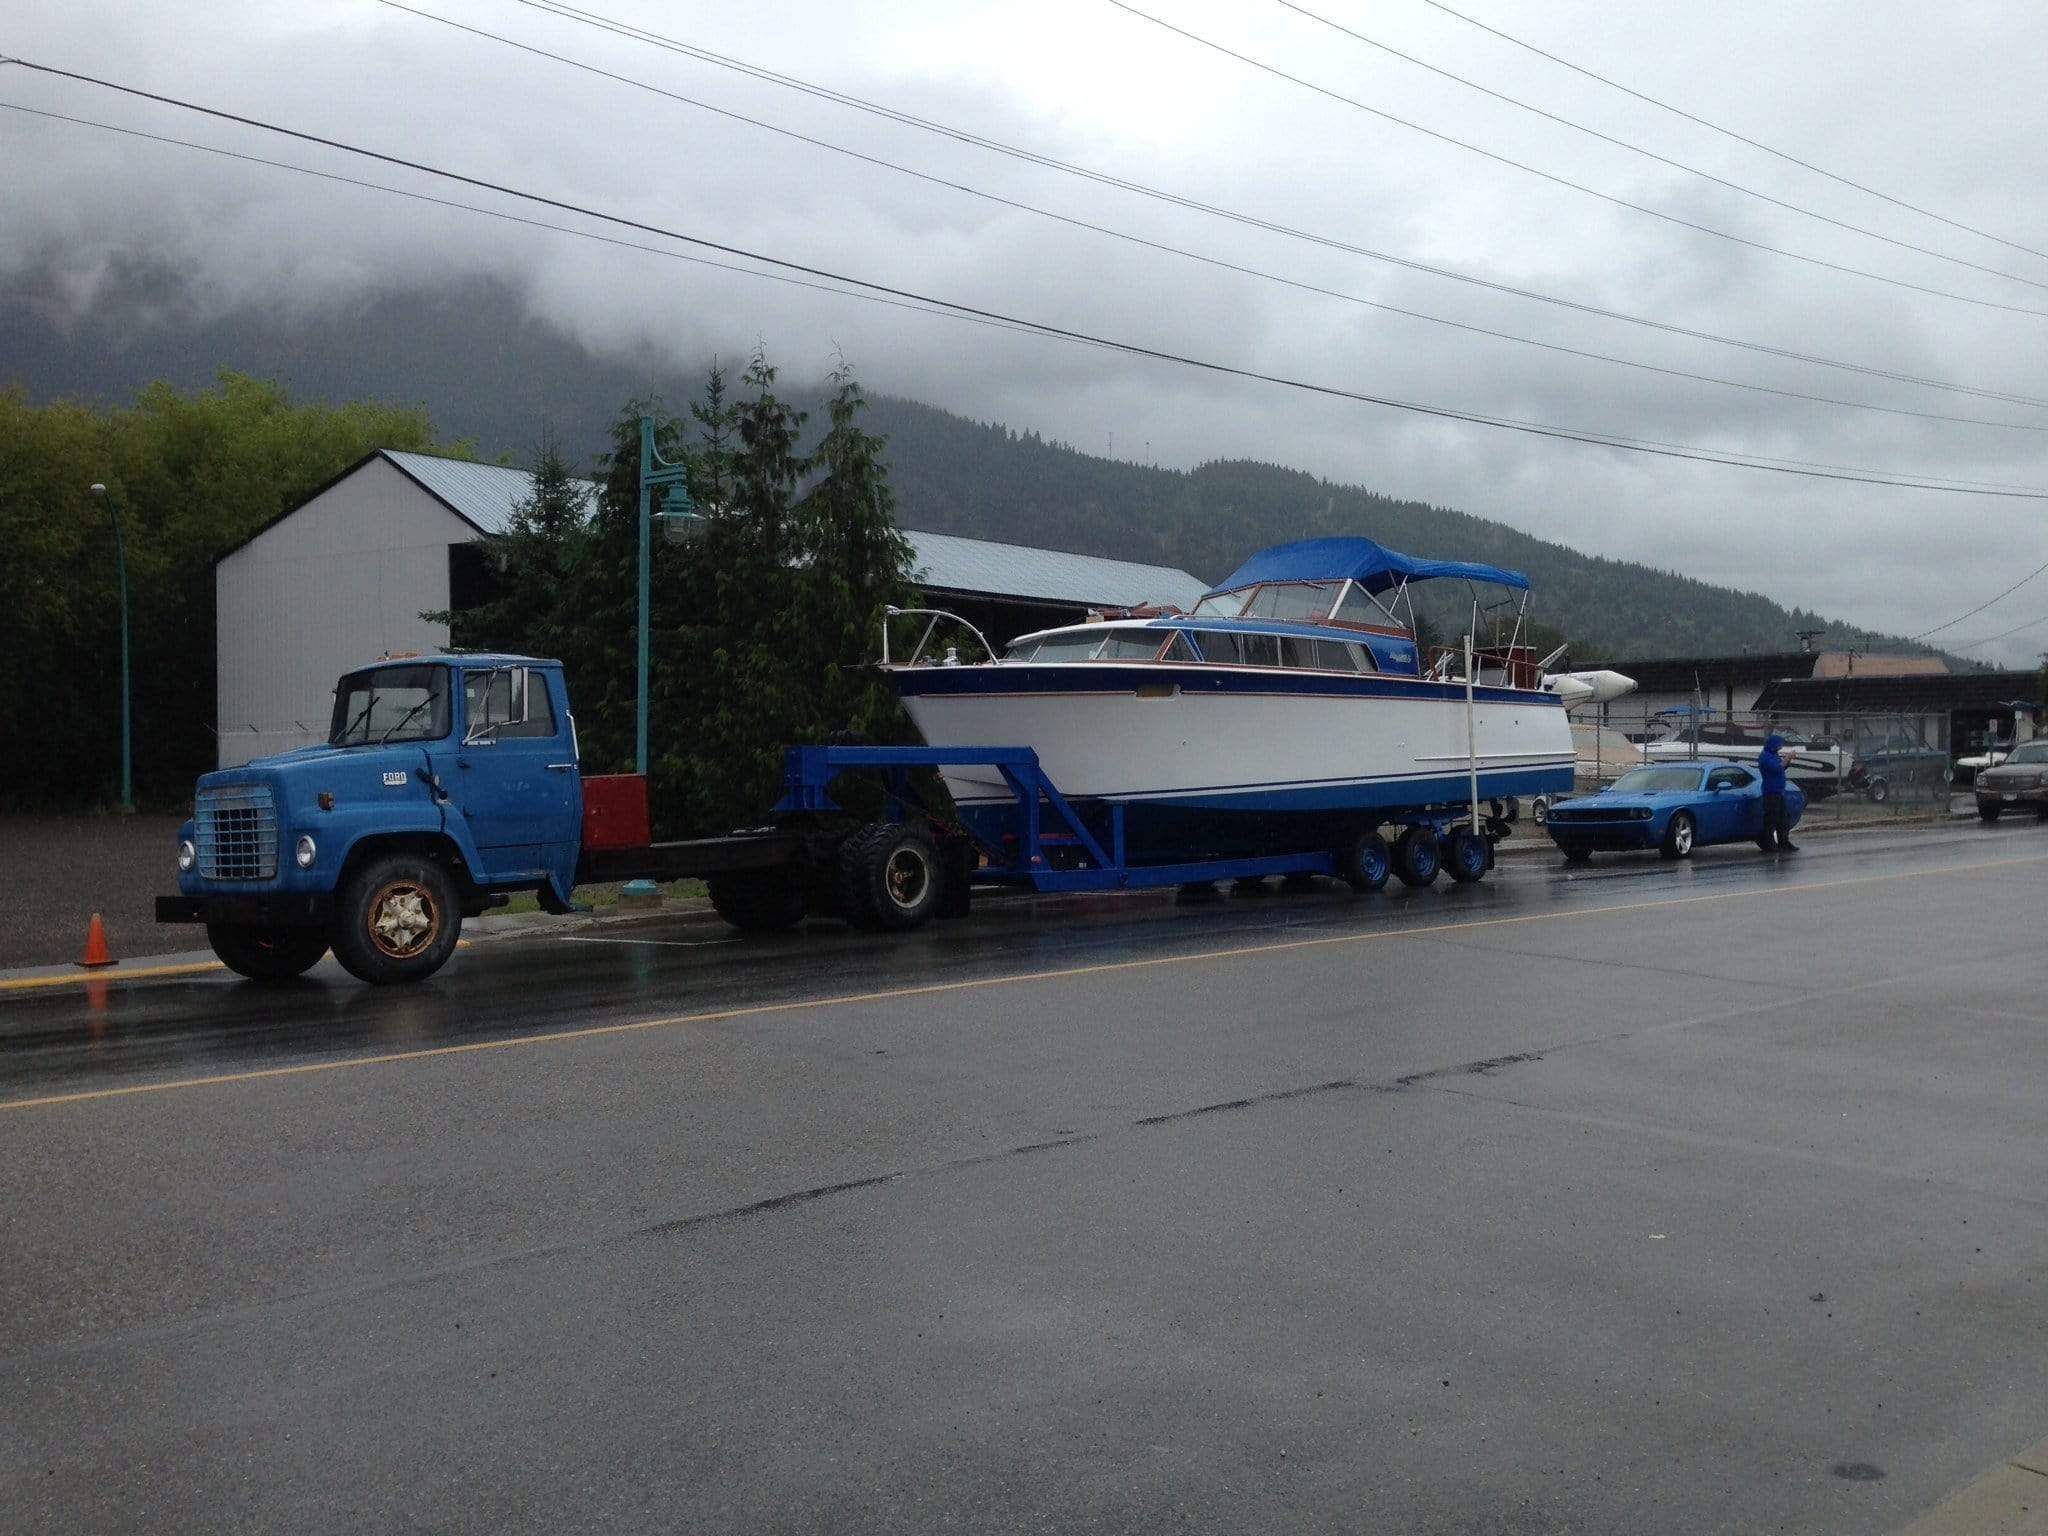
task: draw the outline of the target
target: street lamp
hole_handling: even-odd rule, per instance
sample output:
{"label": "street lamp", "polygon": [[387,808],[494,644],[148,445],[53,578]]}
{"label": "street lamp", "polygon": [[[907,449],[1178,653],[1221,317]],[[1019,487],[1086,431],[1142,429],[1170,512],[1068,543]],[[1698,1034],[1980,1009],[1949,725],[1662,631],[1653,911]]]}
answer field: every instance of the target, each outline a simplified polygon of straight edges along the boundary
{"label": "street lamp", "polygon": [[110,514],[116,551],[121,627],[121,798],[119,808],[123,814],[132,814],[134,810],[132,787],[130,659],[130,629],[124,546],[118,508],[108,497],[107,488],[103,483],[94,482],[90,487],[91,497],[106,504]]}
{"label": "street lamp", "polygon": [[[674,542],[689,542],[701,534],[707,521],[695,511],[689,495],[687,466],[666,462],[656,449],[653,417],[644,415],[640,420],[641,442],[638,506],[638,589],[636,773],[644,777],[649,769],[649,700],[651,529],[657,516],[664,522],[664,534]],[[621,893],[632,898],[652,898],[657,892],[652,880],[640,879],[628,882]],[[653,509],[654,491],[662,490],[662,511]]]}
{"label": "street lamp", "polygon": [[[641,436],[639,503],[636,772],[644,776],[648,771],[648,713],[650,634],[651,526],[657,516],[664,521],[664,534],[678,542],[691,541],[702,533],[707,520],[695,510],[689,495],[687,466],[664,461],[656,449],[653,417],[644,415],[640,420]],[[662,511],[653,511],[653,492],[664,490]]]}

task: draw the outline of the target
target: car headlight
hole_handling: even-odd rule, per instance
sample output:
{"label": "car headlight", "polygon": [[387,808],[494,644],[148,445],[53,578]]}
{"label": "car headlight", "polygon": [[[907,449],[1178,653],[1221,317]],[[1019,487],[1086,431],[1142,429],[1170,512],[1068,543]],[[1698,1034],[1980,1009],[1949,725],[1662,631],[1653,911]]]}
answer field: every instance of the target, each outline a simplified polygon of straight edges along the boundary
{"label": "car headlight", "polygon": [[295,860],[300,869],[312,869],[317,856],[317,845],[311,835],[302,835],[298,838],[295,848]]}
{"label": "car headlight", "polygon": [[1652,808],[1642,807],[1630,809],[1629,814],[1633,819],[1648,820],[1652,818],[1654,814]]}
{"label": "car headlight", "polygon": [[191,872],[197,864],[197,850],[191,839],[180,839],[177,851],[177,868],[182,873]]}

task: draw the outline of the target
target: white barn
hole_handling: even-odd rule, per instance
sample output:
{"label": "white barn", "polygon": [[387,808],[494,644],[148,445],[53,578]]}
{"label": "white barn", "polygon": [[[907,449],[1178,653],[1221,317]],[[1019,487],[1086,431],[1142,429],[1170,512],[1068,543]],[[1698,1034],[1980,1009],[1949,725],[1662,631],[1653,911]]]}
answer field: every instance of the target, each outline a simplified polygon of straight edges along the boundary
{"label": "white barn", "polygon": [[[448,645],[447,629],[419,615],[462,606],[464,587],[481,565],[478,542],[506,528],[516,506],[531,495],[531,477],[522,470],[382,449],[310,494],[216,564],[219,767],[325,740],[332,686],[342,671],[391,652],[436,650]],[[1026,630],[1078,619],[1089,609],[1156,603],[1191,608],[1206,584],[1183,570],[908,530],[917,581],[932,602],[959,607],[1000,641]]]}

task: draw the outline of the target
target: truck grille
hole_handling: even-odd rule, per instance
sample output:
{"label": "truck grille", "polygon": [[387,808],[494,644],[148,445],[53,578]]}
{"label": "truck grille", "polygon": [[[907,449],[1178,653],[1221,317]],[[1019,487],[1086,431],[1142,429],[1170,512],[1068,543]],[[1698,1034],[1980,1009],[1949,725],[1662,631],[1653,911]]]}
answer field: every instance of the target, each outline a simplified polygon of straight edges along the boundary
{"label": "truck grille", "polygon": [[201,790],[194,805],[199,871],[205,878],[225,880],[267,880],[275,877],[277,867],[278,829],[272,789],[261,784]]}

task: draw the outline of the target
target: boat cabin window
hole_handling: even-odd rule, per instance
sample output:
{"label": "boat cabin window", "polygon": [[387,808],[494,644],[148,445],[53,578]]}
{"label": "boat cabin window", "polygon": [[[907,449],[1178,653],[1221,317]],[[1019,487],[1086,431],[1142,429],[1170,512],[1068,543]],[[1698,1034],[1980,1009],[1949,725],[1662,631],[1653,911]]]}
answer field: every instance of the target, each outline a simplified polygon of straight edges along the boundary
{"label": "boat cabin window", "polygon": [[[1205,630],[1196,633],[1202,657],[1210,662],[1239,665],[1280,666],[1343,672],[1374,671],[1375,663],[1362,646],[1348,642],[1297,636],[1281,636]],[[1177,649],[1168,653],[1167,660],[1195,660],[1192,654],[1181,656]]]}
{"label": "boat cabin window", "polygon": [[1258,586],[1244,607],[1242,616],[1287,620],[1318,620],[1328,617],[1342,584],[1334,582],[1298,582],[1294,583],[1271,583]]}
{"label": "boat cabin window", "polygon": [[1010,659],[1038,662],[1078,662],[1090,659],[1101,643],[1105,631],[1099,629],[1052,635],[1014,647]]}
{"label": "boat cabin window", "polygon": [[1241,614],[1246,595],[1241,591],[1232,593],[1206,596],[1198,602],[1192,611],[1191,616],[1210,617],[1237,617]]}
{"label": "boat cabin window", "polygon": [[1194,663],[1200,660],[1187,634],[1177,631],[1168,645],[1162,659],[1167,662],[1182,663]]}

